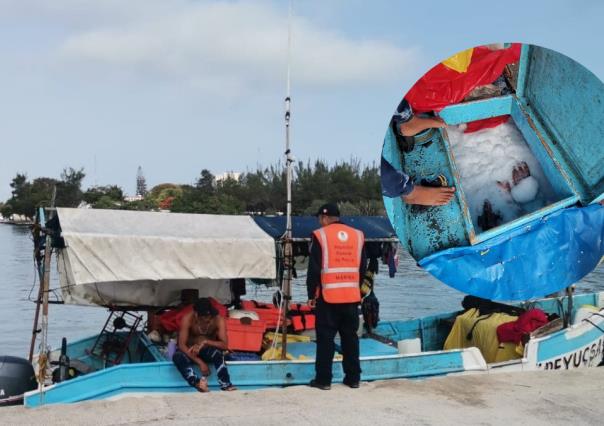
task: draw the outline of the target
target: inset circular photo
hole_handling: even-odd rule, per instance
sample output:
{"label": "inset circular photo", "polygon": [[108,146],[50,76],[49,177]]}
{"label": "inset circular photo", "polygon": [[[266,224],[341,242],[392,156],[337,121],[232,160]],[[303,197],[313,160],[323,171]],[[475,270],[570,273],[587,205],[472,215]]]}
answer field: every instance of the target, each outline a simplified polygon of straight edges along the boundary
{"label": "inset circular photo", "polygon": [[388,216],[402,244],[424,269],[446,284],[466,293],[493,300],[526,300],[551,294],[572,285],[594,269],[604,254],[604,84],[592,73],[569,57],[543,47],[517,43],[502,43],[475,47],[454,54],[425,73],[402,98],[389,121],[382,152],[381,167],[382,191]]}

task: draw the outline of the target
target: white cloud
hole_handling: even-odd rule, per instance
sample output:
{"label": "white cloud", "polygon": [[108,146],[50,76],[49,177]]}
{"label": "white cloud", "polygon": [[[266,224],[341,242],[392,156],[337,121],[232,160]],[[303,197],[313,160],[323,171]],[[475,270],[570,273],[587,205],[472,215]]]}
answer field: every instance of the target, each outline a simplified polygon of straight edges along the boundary
{"label": "white cloud", "polygon": [[[120,19],[109,25],[106,16],[108,8],[103,8],[104,18],[96,28],[77,31],[64,40],[60,48],[61,57],[69,61],[114,70],[127,71],[135,75],[155,73],[169,79],[178,79],[204,91],[221,91],[237,93],[265,89],[278,82],[280,89],[284,80],[287,57],[287,15],[261,3],[249,2],[230,3],[224,2],[201,3],[178,2],[174,8],[150,7],[144,14],[130,13],[127,20],[123,11],[119,12]],[[292,75],[297,86],[316,87],[360,84],[364,86],[380,85],[386,81],[398,81],[415,66],[417,59],[414,49],[402,49],[382,40],[359,40],[318,27],[304,18],[295,17],[293,23]]]}

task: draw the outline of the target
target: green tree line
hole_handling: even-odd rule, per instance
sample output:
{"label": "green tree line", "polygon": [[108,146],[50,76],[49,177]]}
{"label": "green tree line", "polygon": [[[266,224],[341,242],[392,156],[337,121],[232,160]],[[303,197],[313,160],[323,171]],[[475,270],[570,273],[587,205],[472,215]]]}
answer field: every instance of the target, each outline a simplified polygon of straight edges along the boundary
{"label": "green tree line", "polygon": [[[66,168],[59,179],[39,177],[30,181],[25,174],[17,174],[10,183],[11,197],[0,205],[0,212],[5,218],[17,213],[32,219],[37,207],[50,205],[53,188],[57,188],[55,206],[60,207],[78,207],[83,201],[95,208],[141,210],[168,210],[175,212],[225,214],[278,214],[286,211],[286,170],[282,164],[278,164],[242,174],[239,179],[228,178],[218,182],[208,169],[203,169],[193,185],[166,183],[155,186],[141,200],[129,201],[124,200],[124,191],[119,186],[113,185],[91,187],[84,191],[81,184],[86,174],[83,169]],[[376,165],[362,165],[357,159],[329,165],[322,160],[295,163],[292,186],[293,213],[297,215],[314,214],[320,205],[326,202],[337,202],[344,215],[384,215],[381,197],[379,172]]]}

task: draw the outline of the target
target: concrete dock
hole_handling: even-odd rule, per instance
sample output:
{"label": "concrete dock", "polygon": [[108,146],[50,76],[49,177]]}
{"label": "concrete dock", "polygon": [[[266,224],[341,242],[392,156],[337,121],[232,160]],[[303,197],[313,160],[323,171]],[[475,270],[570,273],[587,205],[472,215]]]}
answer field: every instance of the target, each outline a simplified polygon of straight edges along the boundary
{"label": "concrete dock", "polygon": [[67,405],[57,405],[33,409],[14,407],[0,409],[0,425],[132,425],[136,424],[153,425],[289,425],[370,425],[475,425],[550,425],[555,424],[604,425],[604,367],[570,371],[513,373],[439,377],[425,380],[397,380],[363,383],[360,389],[353,390],[341,385],[334,385],[329,392],[302,386],[252,391],[200,393],[145,396],[138,398],[129,397],[114,401],[98,401]]}

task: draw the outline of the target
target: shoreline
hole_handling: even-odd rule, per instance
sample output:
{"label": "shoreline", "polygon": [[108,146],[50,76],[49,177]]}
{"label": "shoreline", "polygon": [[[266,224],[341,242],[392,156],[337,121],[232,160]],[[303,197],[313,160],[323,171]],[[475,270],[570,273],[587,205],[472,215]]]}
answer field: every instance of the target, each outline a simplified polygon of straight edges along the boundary
{"label": "shoreline", "polygon": [[480,374],[448,376],[422,380],[393,380],[362,383],[360,389],[353,390],[343,385],[334,385],[330,391],[323,391],[304,386],[248,391],[150,395],[139,397],[128,397],[112,401],[93,401],[68,405],[55,405],[32,409],[21,407],[7,407],[0,409],[0,416],[5,424],[64,424],[125,425],[144,424],[159,425],[168,423],[177,425],[210,424],[230,425],[251,424],[275,425],[292,424],[398,424],[498,424],[507,425],[516,423],[536,425],[567,424],[600,424],[604,415],[604,404],[601,404],[601,384],[604,379],[604,367],[578,370]]}
{"label": "shoreline", "polygon": [[34,222],[32,221],[14,221],[4,220],[0,220],[0,224],[12,225],[17,226],[30,226],[34,224]]}

